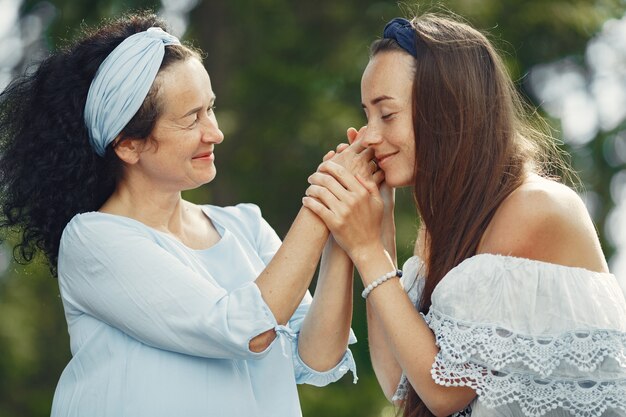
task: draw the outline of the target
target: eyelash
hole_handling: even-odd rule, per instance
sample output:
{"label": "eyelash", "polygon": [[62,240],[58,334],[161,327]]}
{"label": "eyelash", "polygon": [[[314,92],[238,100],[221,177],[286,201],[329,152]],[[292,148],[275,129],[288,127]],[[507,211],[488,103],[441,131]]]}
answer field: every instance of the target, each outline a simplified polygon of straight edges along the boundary
{"label": "eyelash", "polygon": [[[216,107],[217,109],[216,105],[211,105],[207,110],[207,114],[209,114],[215,111]],[[195,127],[199,120],[199,117],[195,117],[197,118],[189,125],[189,128],[191,128]]]}
{"label": "eyelash", "polygon": [[384,120],[388,120],[397,113],[388,113],[390,114],[383,115],[380,117]]}

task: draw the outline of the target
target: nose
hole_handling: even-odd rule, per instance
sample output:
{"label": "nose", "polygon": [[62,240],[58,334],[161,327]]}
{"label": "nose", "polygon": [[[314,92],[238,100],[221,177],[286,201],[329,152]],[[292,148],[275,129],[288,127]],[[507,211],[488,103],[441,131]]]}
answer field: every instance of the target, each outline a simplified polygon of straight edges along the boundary
{"label": "nose", "polygon": [[382,143],[382,131],[377,127],[369,123],[363,134],[361,142],[364,147],[368,147]]}
{"label": "nose", "polygon": [[202,136],[201,140],[206,143],[214,143],[219,144],[223,141],[224,137],[223,132],[219,128],[217,121],[214,117],[209,117],[202,125]]}

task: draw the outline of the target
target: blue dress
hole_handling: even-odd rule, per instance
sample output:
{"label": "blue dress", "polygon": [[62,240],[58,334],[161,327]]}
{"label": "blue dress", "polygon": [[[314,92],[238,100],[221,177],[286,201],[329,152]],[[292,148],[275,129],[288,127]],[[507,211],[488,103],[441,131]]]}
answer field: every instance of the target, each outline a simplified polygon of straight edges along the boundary
{"label": "blue dress", "polygon": [[[58,266],[60,292],[69,329],[72,358],[62,374],[55,393],[52,409],[52,417],[210,417],[276,417],[301,415],[296,382],[322,386],[337,380],[350,370],[355,374],[355,364],[349,349],[334,368],[326,372],[317,372],[303,363],[297,352],[299,329],[312,300],[308,292],[286,326],[279,326],[254,282],[282,243],[255,205],[241,204],[234,207],[203,206],[203,210],[221,236],[219,242],[205,250],[193,250],[171,237],[130,218],[95,212],[76,215],[65,228],[61,241]],[[249,350],[249,340],[268,329],[276,329],[278,336],[264,352],[256,353]],[[351,332],[350,343],[357,341]]]}

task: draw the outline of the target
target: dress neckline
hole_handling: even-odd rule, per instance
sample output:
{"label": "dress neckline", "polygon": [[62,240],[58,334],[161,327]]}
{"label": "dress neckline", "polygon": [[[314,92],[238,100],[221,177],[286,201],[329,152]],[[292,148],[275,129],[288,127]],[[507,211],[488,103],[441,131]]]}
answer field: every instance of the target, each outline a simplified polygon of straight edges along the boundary
{"label": "dress neckline", "polygon": [[556,270],[579,271],[577,272],[598,276],[613,276],[613,274],[609,272],[594,271],[583,267],[570,266],[556,263],[508,255],[488,253],[480,253],[466,259],[457,266],[459,266],[464,263],[469,262],[478,262],[482,259],[491,260],[496,260],[499,262],[515,262],[521,264],[534,265]]}
{"label": "dress neckline", "polygon": [[[521,264],[540,266],[546,268],[546,269],[574,271],[595,276],[608,277],[615,277],[611,272],[600,272],[581,267],[570,266],[544,261],[508,255],[489,253],[480,253],[467,258],[449,271],[448,274],[465,265],[470,264],[484,262],[495,261],[499,263],[510,262]],[[421,257],[414,255],[409,258],[410,259],[414,258],[421,261]]]}
{"label": "dress neckline", "polygon": [[82,215],[101,215],[107,217],[111,217],[126,222],[138,225],[143,228],[166,238],[182,246],[187,250],[197,253],[203,253],[211,251],[222,245],[222,242],[229,237],[229,230],[220,223],[214,219],[215,216],[211,216],[208,205],[200,205],[201,210],[207,220],[213,224],[220,238],[213,244],[207,248],[195,249],[188,246],[179,240],[169,234],[149,226],[138,220],[128,217],[116,214],[95,211],[79,214]]}

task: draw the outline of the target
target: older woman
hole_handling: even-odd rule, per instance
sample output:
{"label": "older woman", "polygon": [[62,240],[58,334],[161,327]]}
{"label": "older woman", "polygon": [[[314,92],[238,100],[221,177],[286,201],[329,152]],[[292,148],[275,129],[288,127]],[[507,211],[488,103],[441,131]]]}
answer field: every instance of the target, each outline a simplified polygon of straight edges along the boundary
{"label": "older woman", "polygon": [[[0,183],[4,216],[2,228],[22,227],[23,235],[17,251],[28,261],[38,247],[46,254],[58,278],[70,336],[73,357],[61,376],[54,398],[52,415],[85,417],[199,416],[301,416],[295,383],[325,385],[356,369],[349,349],[352,294],[352,263],[330,238],[326,227],[309,209],[302,208],[283,244],[253,204],[242,204],[232,207],[200,206],[181,199],[181,192],[209,183],[216,177],[216,147],[224,140],[214,113],[215,93],[198,53],[164,31],[164,23],[151,15],[133,15],[114,21],[87,35],[72,46],[45,59],[35,73],[16,79],[2,95]],[[349,169],[380,182],[382,173],[371,176],[373,152],[350,152],[356,158],[345,158]],[[315,298],[307,290],[324,245],[325,250]]]}

